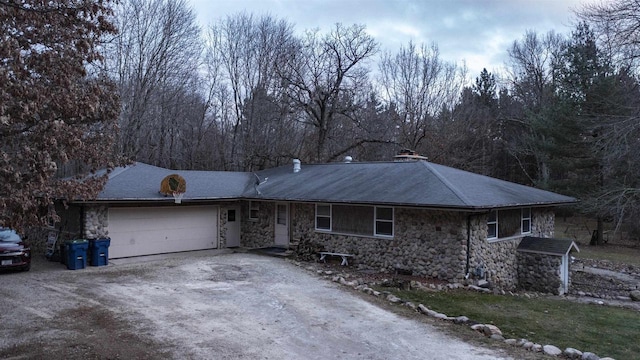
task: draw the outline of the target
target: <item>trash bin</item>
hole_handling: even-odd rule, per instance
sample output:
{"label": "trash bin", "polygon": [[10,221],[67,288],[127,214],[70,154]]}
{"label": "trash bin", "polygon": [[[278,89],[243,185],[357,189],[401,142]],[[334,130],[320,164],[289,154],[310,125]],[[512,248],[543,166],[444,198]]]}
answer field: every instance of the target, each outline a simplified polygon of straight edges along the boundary
{"label": "trash bin", "polygon": [[89,245],[87,240],[72,240],[65,243],[66,250],[67,268],[71,270],[82,269],[86,268],[87,258],[87,250]]}
{"label": "trash bin", "polygon": [[103,238],[99,239],[93,239],[89,240],[90,262],[91,266],[104,266],[108,265],[108,250],[110,243],[110,238]]}

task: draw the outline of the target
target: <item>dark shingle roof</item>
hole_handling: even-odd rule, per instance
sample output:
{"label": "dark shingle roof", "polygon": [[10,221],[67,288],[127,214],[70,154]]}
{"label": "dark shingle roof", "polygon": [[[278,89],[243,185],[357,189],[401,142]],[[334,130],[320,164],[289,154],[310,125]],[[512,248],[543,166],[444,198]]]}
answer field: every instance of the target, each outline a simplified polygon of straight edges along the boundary
{"label": "dark shingle roof", "polygon": [[238,198],[245,190],[251,179],[255,178],[254,174],[241,172],[213,171],[173,170],[157,167],[138,162],[126,167],[116,168],[109,176],[109,180],[97,199],[103,201],[119,201],[162,200],[167,198],[159,192],[161,180],[169,174],[178,174],[185,178],[187,190],[184,196],[185,200],[221,199]]}
{"label": "dark shingle roof", "polygon": [[404,162],[368,162],[313,164],[303,164],[300,172],[294,174],[292,166],[284,166],[253,173],[243,172],[171,170],[140,163],[116,169],[110,174],[108,182],[98,197],[97,201],[151,201],[166,199],[159,192],[160,182],[166,175],[177,173],[185,178],[188,188],[183,200],[259,199],[289,201],[370,204],[380,204],[459,209],[486,209],[508,207],[557,205],[576,202],[573,198],[432,163],[421,160]]}
{"label": "dark shingle roof", "polygon": [[370,204],[387,204],[452,208],[483,209],[506,207],[565,204],[576,202],[573,198],[534,188],[423,161],[409,161],[407,162],[381,162],[369,163],[363,162],[319,164],[303,164],[300,172],[294,174],[292,166],[286,166],[265,170],[258,173],[261,179],[269,178],[266,182],[258,186],[259,194],[251,187],[244,196],[278,200],[321,202],[336,202]]}
{"label": "dark shingle roof", "polygon": [[578,246],[571,240],[550,238],[528,237],[524,237],[521,241],[516,251],[546,254],[561,256],[566,255],[572,248],[579,252]]}

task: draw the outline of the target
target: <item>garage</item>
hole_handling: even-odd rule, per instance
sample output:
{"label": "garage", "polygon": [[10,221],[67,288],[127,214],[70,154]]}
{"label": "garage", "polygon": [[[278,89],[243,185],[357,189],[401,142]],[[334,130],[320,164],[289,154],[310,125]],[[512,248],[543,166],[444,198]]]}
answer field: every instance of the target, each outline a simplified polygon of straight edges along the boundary
{"label": "garage", "polygon": [[167,207],[136,207],[108,208],[108,228],[111,241],[109,249],[109,258],[117,258],[217,248],[218,244],[218,206],[169,206]]}

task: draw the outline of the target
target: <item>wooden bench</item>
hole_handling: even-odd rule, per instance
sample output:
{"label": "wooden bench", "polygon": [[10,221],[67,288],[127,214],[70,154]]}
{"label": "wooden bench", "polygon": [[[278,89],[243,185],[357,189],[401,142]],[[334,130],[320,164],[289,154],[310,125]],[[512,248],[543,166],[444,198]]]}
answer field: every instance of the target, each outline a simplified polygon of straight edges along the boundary
{"label": "wooden bench", "polygon": [[354,255],[352,254],[339,253],[329,252],[319,252],[320,256],[320,260],[324,262],[327,255],[334,256],[340,256],[342,259],[341,265],[344,266],[348,265],[348,258],[350,257],[354,257]]}

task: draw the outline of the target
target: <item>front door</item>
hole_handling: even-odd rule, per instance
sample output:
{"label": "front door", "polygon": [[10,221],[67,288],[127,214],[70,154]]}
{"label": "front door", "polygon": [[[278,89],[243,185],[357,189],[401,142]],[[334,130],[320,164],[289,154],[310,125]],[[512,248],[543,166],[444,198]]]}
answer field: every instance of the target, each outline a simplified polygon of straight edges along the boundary
{"label": "front door", "polygon": [[237,206],[227,208],[227,222],[226,226],[227,230],[226,237],[226,247],[240,247],[240,236],[241,232],[240,221],[240,208],[241,207]]}
{"label": "front door", "polygon": [[276,203],[275,215],[275,238],[274,245],[279,246],[288,247],[289,243],[289,204],[285,203]]}

